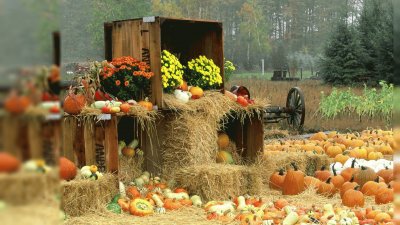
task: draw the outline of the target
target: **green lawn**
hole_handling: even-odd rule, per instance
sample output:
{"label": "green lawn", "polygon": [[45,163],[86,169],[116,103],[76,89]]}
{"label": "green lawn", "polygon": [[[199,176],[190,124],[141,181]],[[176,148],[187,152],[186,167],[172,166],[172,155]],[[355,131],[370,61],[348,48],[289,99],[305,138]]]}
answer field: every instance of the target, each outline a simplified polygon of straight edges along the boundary
{"label": "green lawn", "polygon": [[[263,76],[261,72],[238,72],[233,74],[232,78],[235,79],[245,78],[246,79],[256,78],[261,79],[266,79],[270,80],[272,76],[273,72],[271,71],[266,71],[266,72]],[[305,79],[311,77],[311,71],[303,71],[303,79]],[[300,71],[298,71],[296,77],[300,78]],[[315,76],[315,71],[314,74]]]}

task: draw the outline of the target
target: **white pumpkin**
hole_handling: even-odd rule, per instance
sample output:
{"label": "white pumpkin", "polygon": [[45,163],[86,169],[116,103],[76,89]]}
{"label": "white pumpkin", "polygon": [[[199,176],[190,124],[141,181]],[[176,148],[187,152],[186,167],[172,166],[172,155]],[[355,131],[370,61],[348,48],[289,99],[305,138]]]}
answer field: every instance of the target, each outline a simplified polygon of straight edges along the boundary
{"label": "white pumpkin", "polygon": [[339,224],[342,225],[352,225],[353,224],[353,220],[351,218],[345,217],[343,218],[339,221]]}

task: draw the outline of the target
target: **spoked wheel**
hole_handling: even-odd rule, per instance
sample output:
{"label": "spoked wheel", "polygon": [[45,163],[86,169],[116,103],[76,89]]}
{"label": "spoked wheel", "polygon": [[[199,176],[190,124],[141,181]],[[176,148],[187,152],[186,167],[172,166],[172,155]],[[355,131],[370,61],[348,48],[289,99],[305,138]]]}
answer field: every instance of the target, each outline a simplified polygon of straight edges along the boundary
{"label": "spoked wheel", "polygon": [[305,117],[305,104],[304,97],[303,93],[299,87],[294,87],[289,90],[289,92],[287,98],[286,107],[288,110],[288,119],[287,119],[289,126],[293,129],[301,130],[303,128]]}

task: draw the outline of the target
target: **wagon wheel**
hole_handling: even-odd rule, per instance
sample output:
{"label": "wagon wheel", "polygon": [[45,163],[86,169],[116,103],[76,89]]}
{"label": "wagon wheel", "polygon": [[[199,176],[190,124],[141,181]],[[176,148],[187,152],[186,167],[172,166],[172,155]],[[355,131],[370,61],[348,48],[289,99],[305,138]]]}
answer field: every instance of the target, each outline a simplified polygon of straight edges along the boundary
{"label": "wagon wheel", "polygon": [[288,119],[287,119],[289,126],[295,129],[301,130],[303,128],[305,117],[305,104],[304,97],[303,93],[299,87],[294,87],[289,90],[289,92],[287,98],[286,107],[288,110]]}

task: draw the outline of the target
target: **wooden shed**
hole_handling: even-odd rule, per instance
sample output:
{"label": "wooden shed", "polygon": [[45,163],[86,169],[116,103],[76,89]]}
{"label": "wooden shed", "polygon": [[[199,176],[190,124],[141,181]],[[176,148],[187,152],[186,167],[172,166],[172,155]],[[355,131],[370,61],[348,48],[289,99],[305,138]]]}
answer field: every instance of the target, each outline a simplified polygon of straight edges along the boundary
{"label": "wooden shed", "polygon": [[[151,95],[152,103],[158,106],[160,109],[163,108],[163,91],[161,79],[161,54],[162,50],[167,50],[176,55],[184,65],[190,60],[204,54],[208,58],[212,58],[216,65],[220,67],[222,78],[224,75],[223,31],[221,22],[205,20],[195,20],[159,17],[144,17],[144,18],[125,20],[104,23],[105,51],[105,59],[110,60],[116,57],[126,56],[130,56],[149,63],[154,74],[151,84]],[[223,89],[224,84],[219,88]]]}

